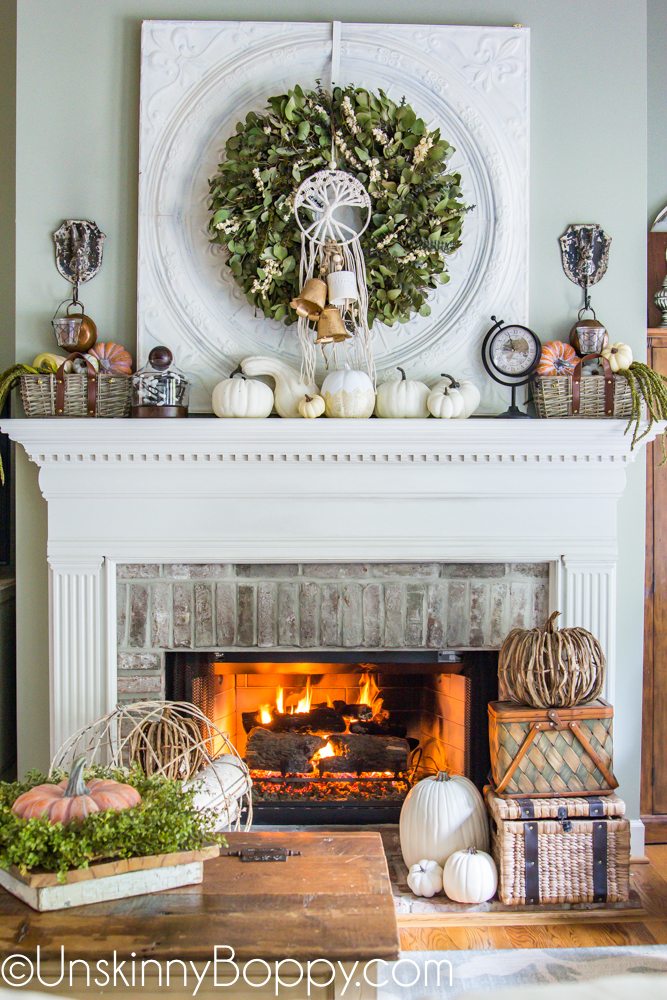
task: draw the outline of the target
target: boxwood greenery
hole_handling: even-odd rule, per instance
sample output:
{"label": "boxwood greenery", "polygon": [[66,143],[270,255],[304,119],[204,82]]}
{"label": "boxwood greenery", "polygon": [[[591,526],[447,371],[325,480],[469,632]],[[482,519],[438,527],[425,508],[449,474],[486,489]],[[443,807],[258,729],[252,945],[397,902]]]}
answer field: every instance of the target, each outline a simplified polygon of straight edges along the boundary
{"label": "boxwood greenery", "polygon": [[86,771],[86,777],[106,776],[131,785],[140,792],[143,802],[138,806],[118,812],[109,811],[92,814],[82,821],[65,826],[50,823],[47,819],[20,819],[12,813],[11,806],[19,795],[38,784],[49,782],[57,783],[64,775],[56,774],[50,779],[36,771],[31,771],[23,782],[0,783],[0,867],[15,866],[25,875],[35,868],[49,872],[58,872],[62,877],[68,869],[87,868],[92,861],[152,855],[198,849],[213,843],[224,843],[224,837],[214,833],[215,822],[211,813],[197,811],[193,805],[194,790],[181,791],[181,782],[146,776],[136,769],[128,775],[121,771],[93,766]]}
{"label": "boxwood greenery", "polygon": [[270,318],[291,324],[298,318],[288,303],[298,294],[301,235],[295,220],[293,206],[297,187],[308,176],[331,165],[332,123],[338,168],[348,170],[365,185],[372,199],[372,220],[361,241],[366,262],[369,293],[369,325],[376,319],[388,325],[407,321],[413,313],[428,315],[427,291],[448,280],[446,258],[460,246],[463,220],[470,207],[463,204],[460,174],[447,171],[447,162],[454,150],[436,128],[433,132],[406,102],[397,104],[381,90],[376,93],[351,86],[344,89],[305,91],[298,86],[284,94],[270,98],[265,114],[250,113],[226,142],[225,157],[210,182],[211,239],[228,250],[227,265],[251,304]]}

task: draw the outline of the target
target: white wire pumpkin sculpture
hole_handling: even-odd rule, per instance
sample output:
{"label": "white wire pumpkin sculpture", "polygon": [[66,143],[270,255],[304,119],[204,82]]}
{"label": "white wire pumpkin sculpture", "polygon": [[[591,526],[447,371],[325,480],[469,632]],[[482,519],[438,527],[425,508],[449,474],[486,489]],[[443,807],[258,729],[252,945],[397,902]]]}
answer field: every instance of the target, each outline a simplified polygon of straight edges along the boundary
{"label": "white wire pumpkin sculpture", "polygon": [[[316,344],[354,339],[357,369],[365,366],[371,379],[375,382],[375,372],[368,321],[368,293],[365,262],[360,240],[371,220],[371,199],[364,185],[350,173],[336,169],[332,157],[332,167],[315,173],[302,182],[295,195],[294,215],[301,234],[300,285],[302,292],[312,280],[319,260],[319,275],[328,285],[329,303],[345,322],[346,332],[340,323],[341,336],[330,337],[328,329],[324,336],[318,322],[318,337],[313,343],[309,321],[312,317],[307,307],[302,310],[296,306],[298,315],[297,334],[302,351],[302,380],[307,384],[315,382]],[[340,289],[341,299],[334,297],[334,288]]]}
{"label": "white wire pumpkin sculpture", "polygon": [[216,830],[248,830],[252,823],[252,783],[248,768],[229,738],[195,705],[185,702],[147,701],[123,705],[69,737],[58,750],[52,760],[49,773],[59,770],[69,772],[75,760],[84,754],[89,762],[107,767],[128,768],[136,764],[146,774],[182,780],[184,789],[195,787],[194,804],[197,809],[211,809],[217,817]]}

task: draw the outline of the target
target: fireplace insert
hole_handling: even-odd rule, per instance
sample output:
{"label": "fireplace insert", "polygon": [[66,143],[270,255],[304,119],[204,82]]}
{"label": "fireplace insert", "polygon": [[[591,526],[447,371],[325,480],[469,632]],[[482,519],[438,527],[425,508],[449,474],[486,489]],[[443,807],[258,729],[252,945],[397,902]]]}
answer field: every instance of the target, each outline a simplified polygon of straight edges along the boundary
{"label": "fireplace insert", "polygon": [[372,824],[397,822],[403,801],[415,780],[444,768],[466,775],[481,789],[489,772],[487,703],[497,697],[497,651],[318,651],[278,652],[253,650],[248,652],[173,652],[166,655],[166,695],[169,700],[194,702],[226,733],[250,766],[253,783],[254,822],[259,825]]}

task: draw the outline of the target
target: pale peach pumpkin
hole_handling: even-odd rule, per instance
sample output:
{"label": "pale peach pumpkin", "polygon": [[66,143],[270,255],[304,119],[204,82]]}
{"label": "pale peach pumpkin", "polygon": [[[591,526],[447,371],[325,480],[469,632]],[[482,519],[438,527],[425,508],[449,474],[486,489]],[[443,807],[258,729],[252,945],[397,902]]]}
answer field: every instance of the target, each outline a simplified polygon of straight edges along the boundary
{"label": "pale peach pumpkin", "polygon": [[12,805],[12,812],[19,817],[26,819],[45,817],[52,823],[61,823],[65,825],[73,821],[79,821],[94,813],[110,810],[120,811],[140,804],[142,800],[138,791],[131,786],[111,779],[93,778],[86,784],[83,779],[82,772],[86,762],[85,757],[80,757],[74,763],[69,777],[58,784],[41,784],[20,795]]}

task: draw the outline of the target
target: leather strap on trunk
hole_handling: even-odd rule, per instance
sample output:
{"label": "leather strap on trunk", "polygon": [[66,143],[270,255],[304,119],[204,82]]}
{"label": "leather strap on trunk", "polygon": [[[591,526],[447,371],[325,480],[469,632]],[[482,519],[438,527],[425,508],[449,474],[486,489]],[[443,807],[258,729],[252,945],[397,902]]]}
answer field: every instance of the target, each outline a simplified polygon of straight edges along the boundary
{"label": "leather strap on trunk", "polygon": [[608,360],[599,354],[592,354],[584,357],[577,363],[572,375],[572,416],[578,416],[580,412],[581,398],[581,389],[580,382],[582,374],[582,366],[586,361],[599,359],[603,366],[604,372],[604,417],[612,417],[614,408],[614,377]]}
{"label": "leather strap on trunk", "polygon": [[608,853],[607,837],[608,829],[606,820],[593,823],[593,880],[594,902],[605,902],[607,898],[607,875]]}
{"label": "leather strap on trunk", "polygon": [[525,882],[525,903],[530,904],[539,904],[539,869],[538,846],[538,824],[535,820],[524,825]]}

